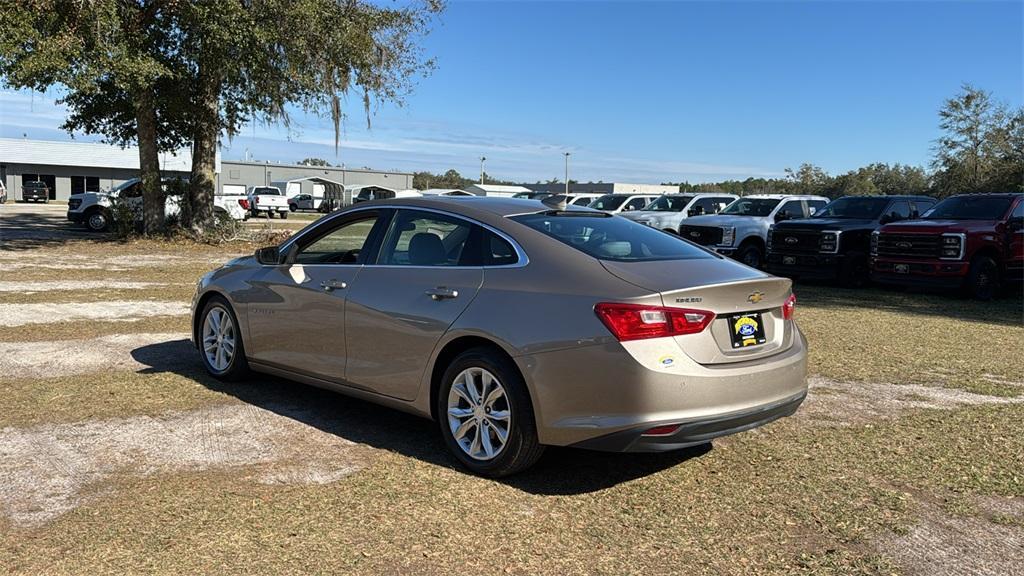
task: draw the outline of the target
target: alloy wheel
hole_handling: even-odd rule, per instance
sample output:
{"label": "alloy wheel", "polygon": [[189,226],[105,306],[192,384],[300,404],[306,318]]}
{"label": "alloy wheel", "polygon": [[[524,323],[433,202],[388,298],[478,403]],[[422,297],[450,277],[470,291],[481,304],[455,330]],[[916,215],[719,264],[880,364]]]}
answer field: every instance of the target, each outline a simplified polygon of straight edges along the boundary
{"label": "alloy wheel", "polygon": [[448,423],[453,437],[463,452],[471,458],[481,461],[491,460],[501,453],[508,440],[511,423],[511,410],[509,400],[503,385],[491,372],[479,367],[473,367],[462,371],[456,377],[448,395],[447,408]]}
{"label": "alloy wheel", "polygon": [[236,336],[234,324],[229,313],[223,308],[219,306],[213,306],[209,311],[203,323],[202,336],[202,343],[205,356],[208,363],[215,371],[220,372],[226,371],[231,364],[236,346]]}

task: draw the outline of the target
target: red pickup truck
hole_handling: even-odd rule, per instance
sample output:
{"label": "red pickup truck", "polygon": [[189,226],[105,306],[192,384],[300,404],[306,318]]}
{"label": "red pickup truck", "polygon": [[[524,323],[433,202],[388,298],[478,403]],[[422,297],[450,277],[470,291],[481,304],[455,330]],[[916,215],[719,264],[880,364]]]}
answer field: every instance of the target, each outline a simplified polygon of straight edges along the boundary
{"label": "red pickup truck", "polygon": [[950,197],[937,204],[916,220],[885,225],[873,233],[871,244],[871,276],[874,281],[884,284],[933,286],[942,288],[959,289],[966,295],[981,299],[989,299],[996,295],[1003,281],[1020,280],[1024,271],[1024,195],[1019,194],[969,194]]}

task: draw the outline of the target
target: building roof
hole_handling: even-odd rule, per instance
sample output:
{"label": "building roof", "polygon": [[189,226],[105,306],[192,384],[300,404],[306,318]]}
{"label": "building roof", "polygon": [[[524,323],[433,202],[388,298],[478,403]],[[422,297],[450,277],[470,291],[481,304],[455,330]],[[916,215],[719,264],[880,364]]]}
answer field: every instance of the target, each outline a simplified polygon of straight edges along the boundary
{"label": "building roof", "polygon": [[[133,146],[124,148],[118,146],[100,143],[68,141],[47,141],[22,139],[0,138],[0,163],[89,167],[139,170],[139,149]],[[187,172],[191,170],[191,152],[187,148],[179,151],[160,154],[161,170]],[[219,154],[216,168],[219,172]]]}

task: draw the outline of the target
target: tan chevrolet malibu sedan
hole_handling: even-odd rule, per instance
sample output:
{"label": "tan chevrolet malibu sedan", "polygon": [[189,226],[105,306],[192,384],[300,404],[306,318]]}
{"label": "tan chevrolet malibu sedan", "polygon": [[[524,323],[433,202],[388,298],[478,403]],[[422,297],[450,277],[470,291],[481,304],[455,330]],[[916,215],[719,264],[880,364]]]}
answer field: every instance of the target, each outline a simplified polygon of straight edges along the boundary
{"label": "tan chevrolet malibu sedan", "polygon": [[750,268],[673,235],[600,211],[528,200],[478,197],[439,197],[366,202],[325,216],[282,244],[232,262],[200,279],[193,303],[194,341],[209,372],[220,379],[242,379],[252,370],[326,388],[434,419],[452,455],[473,472],[491,477],[512,474],[534,464],[547,444],[611,451],[653,452],[679,449],[759,426],[793,413],[806,396],[806,342],[795,322],[791,282]]}

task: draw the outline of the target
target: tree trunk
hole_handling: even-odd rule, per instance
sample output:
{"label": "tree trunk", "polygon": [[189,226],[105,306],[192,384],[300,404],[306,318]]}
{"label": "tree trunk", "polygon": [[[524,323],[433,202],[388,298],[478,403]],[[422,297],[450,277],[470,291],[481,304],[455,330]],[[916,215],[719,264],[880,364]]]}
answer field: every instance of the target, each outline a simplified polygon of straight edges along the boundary
{"label": "tree trunk", "polygon": [[194,116],[191,181],[191,227],[196,230],[201,230],[210,226],[214,220],[213,206],[215,191],[215,180],[216,158],[220,130],[219,113],[220,78],[211,68],[200,65],[197,81],[196,107]]}
{"label": "tree trunk", "polygon": [[165,222],[165,198],[162,190],[157,139],[157,124],[154,94],[152,88],[142,88],[137,90],[135,97],[135,111],[137,126],[137,140],[139,148],[140,176],[142,187],[142,202],[143,232],[147,235],[155,233],[161,229]]}

